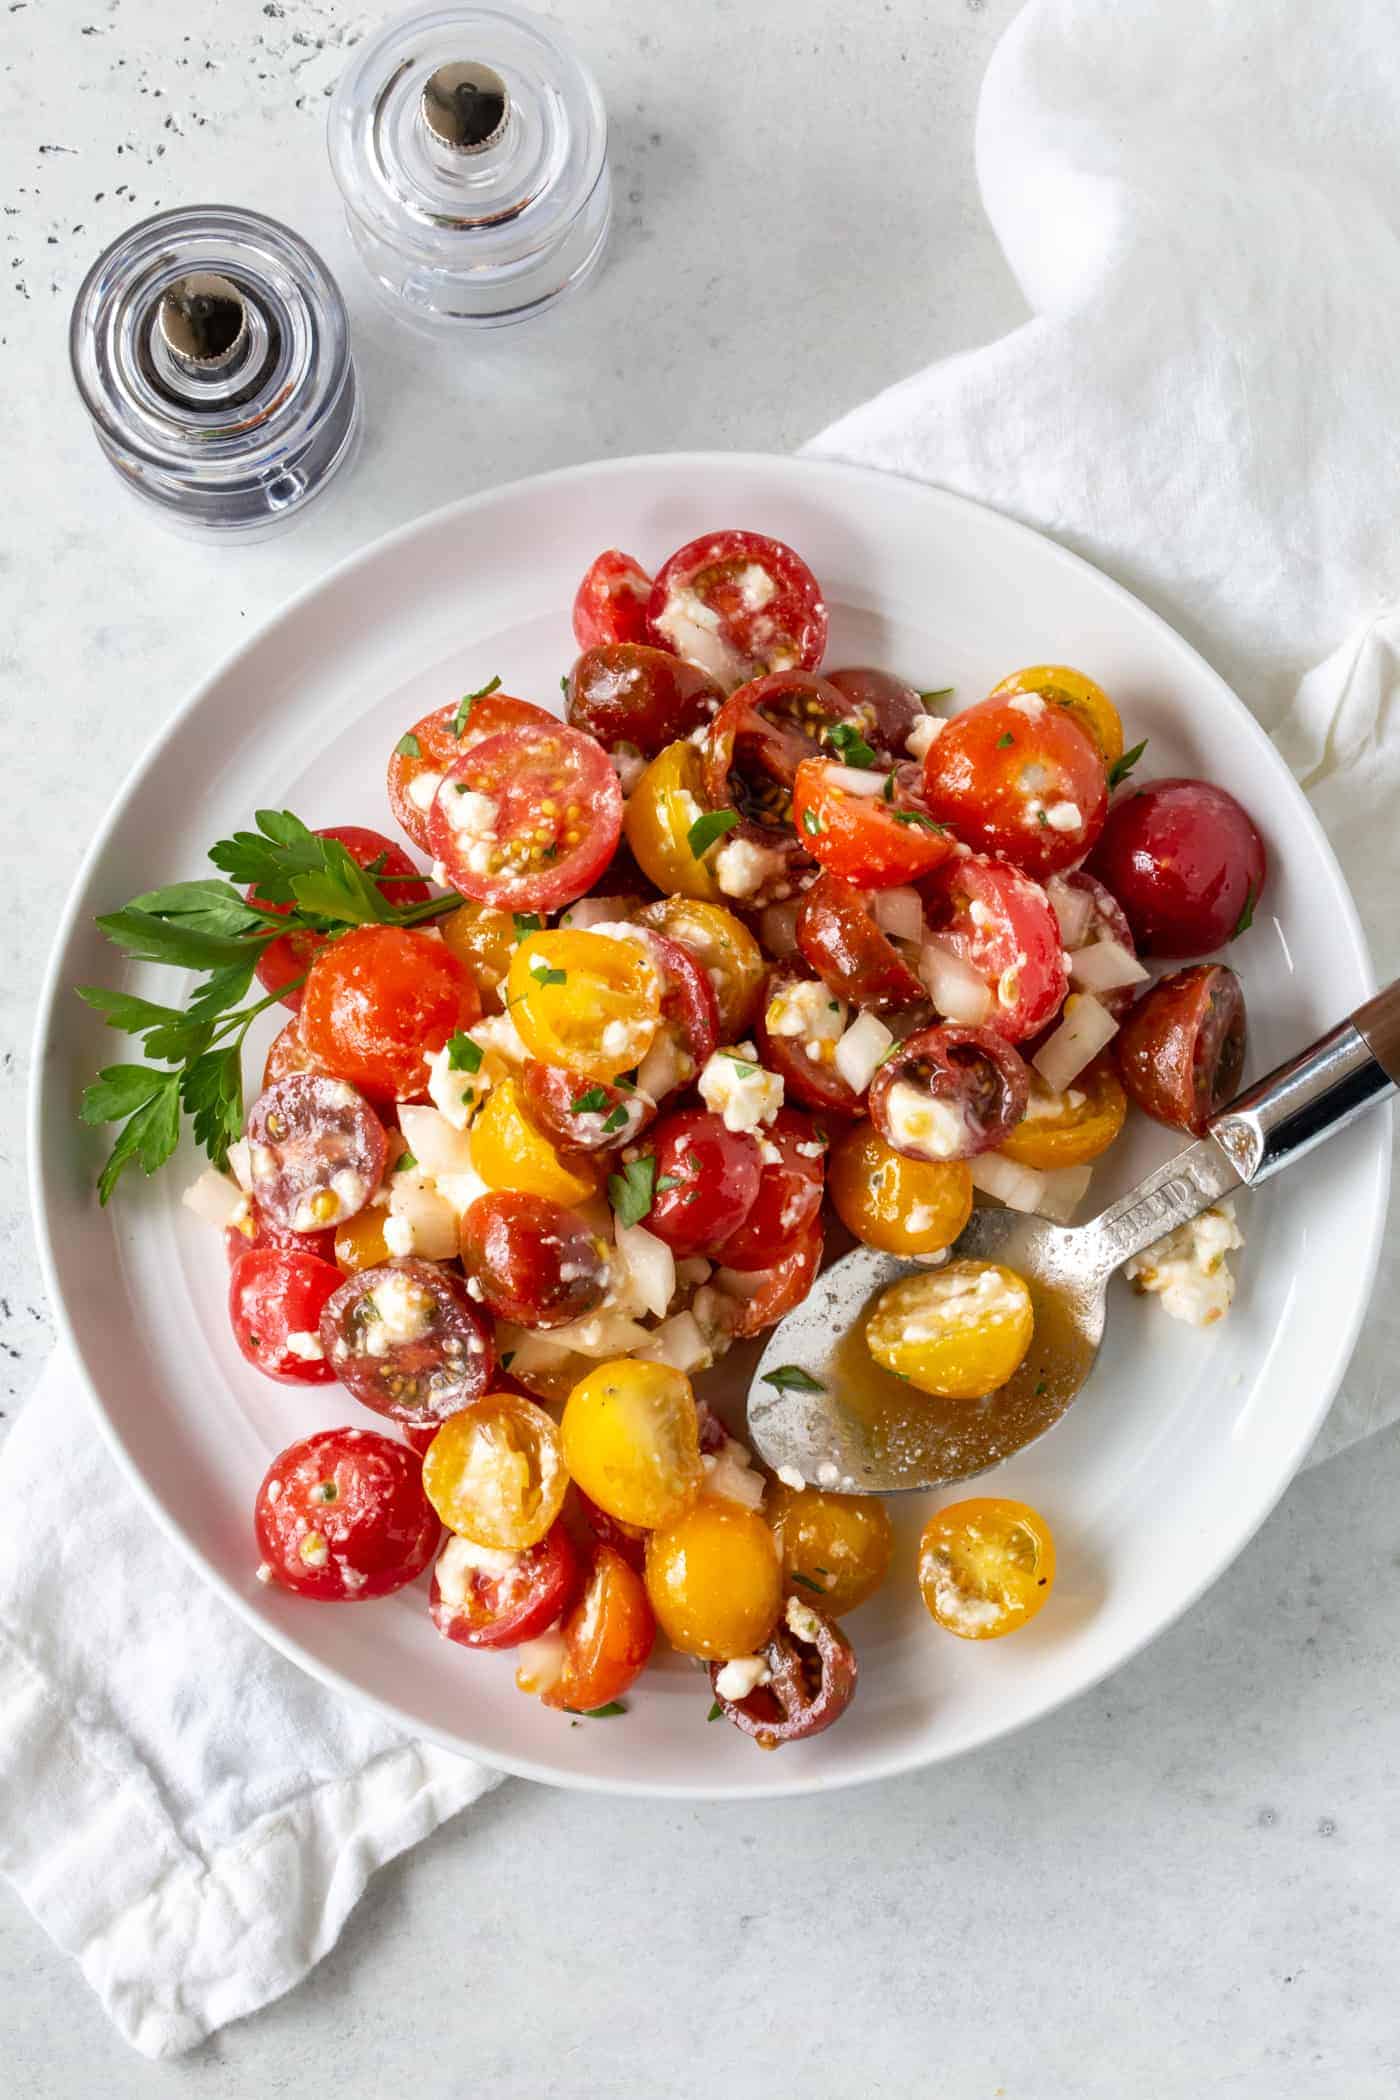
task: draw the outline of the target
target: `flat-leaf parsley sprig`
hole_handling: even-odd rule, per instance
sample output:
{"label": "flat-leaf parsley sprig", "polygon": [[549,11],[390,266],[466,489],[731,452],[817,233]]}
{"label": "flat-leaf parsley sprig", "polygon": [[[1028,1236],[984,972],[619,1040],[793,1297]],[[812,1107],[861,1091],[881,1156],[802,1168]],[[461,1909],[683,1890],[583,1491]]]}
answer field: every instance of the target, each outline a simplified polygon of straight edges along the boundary
{"label": "flat-leaf parsley sprig", "polygon": [[[253,1020],[305,980],[299,975],[245,1006],[258,960],[272,942],[299,930],[333,938],[357,925],[382,924],[411,927],[456,908],[455,893],[398,908],[384,897],[376,882],[415,879],[383,876],[376,863],[363,870],[341,841],[317,836],[290,811],[258,810],[255,831],[240,831],[212,846],[208,857],[224,877],[178,883],[143,893],[119,910],[97,917],[98,928],[129,959],[195,972],[202,980],[182,1006],[162,1004],[99,985],[79,986],[78,995],[117,1031],[139,1039],[146,1062],[106,1066],[81,1097],[83,1123],[123,1125],[97,1182],[104,1206],[131,1161],[152,1175],[177,1149],[182,1111],[190,1120],[196,1141],[220,1169],[243,1126],[242,1046]],[[259,901],[250,903],[235,884],[251,886]]]}

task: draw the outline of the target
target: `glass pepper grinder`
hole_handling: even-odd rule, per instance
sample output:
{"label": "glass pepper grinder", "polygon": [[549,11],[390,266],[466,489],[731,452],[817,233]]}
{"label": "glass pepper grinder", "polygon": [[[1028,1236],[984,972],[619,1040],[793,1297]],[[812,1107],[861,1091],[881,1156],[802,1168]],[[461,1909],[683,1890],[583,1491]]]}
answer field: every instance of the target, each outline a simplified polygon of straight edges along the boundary
{"label": "glass pepper grinder", "polygon": [[397,19],[358,49],[332,100],[327,143],[353,241],[378,290],[402,317],[443,332],[504,325],[537,315],[586,281],[602,257],[612,211],[604,108],[592,75],[556,26],[518,9],[457,6]]}
{"label": "glass pepper grinder", "polygon": [[344,305],[335,282],[315,252],[287,227],[257,213],[229,207],[193,207],[160,213],[127,231],[98,258],[78,292],[69,328],[73,375],[101,447],[129,487],[168,521],[186,527],[251,536],[289,521],[320,493],[352,454],[359,428],[358,397]]}

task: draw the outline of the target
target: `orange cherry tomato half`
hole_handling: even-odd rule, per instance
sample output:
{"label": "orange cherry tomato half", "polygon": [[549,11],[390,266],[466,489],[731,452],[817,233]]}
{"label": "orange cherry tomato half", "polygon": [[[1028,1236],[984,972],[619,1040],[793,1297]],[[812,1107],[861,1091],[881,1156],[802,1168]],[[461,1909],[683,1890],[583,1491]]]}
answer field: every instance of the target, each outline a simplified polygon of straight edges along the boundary
{"label": "orange cherry tomato half", "polygon": [[1072,866],[1089,853],[1103,829],[1109,801],[1104,757],[1088,730],[1068,713],[1030,695],[981,701],[951,719],[925,755],[923,777],[924,804],[933,817],[952,826],[959,838],[978,851],[1000,857],[1038,878]]}
{"label": "orange cherry tomato half", "polygon": [[938,820],[924,805],[918,766],[906,762],[881,777],[877,771],[838,764],[820,758],[804,760],[797,768],[793,790],[793,818],[801,843],[831,873],[861,888],[876,889],[914,883],[953,856],[957,842],[949,825]]}
{"label": "orange cherry tomato half", "polygon": [[323,950],[312,963],[303,998],[300,1034],[309,1053],[324,1069],[350,1081],[375,1100],[414,1099],[427,1093],[429,1057],[480,1017],[480,1000],[473,980],[436,937],[422,931],[379,925],[356,927]]}
{"label": "orange cherry tomato half", "polygon": [[1112,768],[1124,753],[1123,725],[1116,707],[1100,687],[1084,674],[1066,665],[1039,665],[1017,671],[1001,681],[989,697],[1004,698],[1016,695],[1038,696],[1070,713],[1094,737],[1108,767]]}
{"label": "orange cherry tomato half", "polygon": [[996,1639],[1029,1623],[1047,1602],[1055,1575],[1055,1553],[1052,1535],[1043,1518],[1027,1504],[1006,1498],[976,1498],[942,1509],[925,1526],[919,1551],[919,1580],[924,1602],[937,1623],[963,1639]]}
{"label": "orange cherry tomato half", "polygon": [[533,703],[496,690],[469,696],[424,716],[399,740],[388,762],[387,795],[395,819],[421,851],[431,851],[428,816],[441,778],[473,743],[520,725],[551,725],[555,718]]}
{"label": "orange cherry tomato half", "polygon": [[656,1620],[642,1579],[613,1546],[598,1543],[583,1592],[559,1628],[564,1644],[563,1668],[556,1682],[542,1693],[542,1703],[551,1708],[587,1714],[620,1698],[643,1670],[655,1643]]}
{"label": "orange cherry tomato half", "polygon": [[1062,1094],[1050,1094],[1033,1083],[1024,1119],[1005,1137],[999,1149],[1004,1156],[1033,1170],[1048,1171],[1088,1164],[1106,1152],[1119,1135],[1126,1117],[1127,1096],[1110,1062],[1098,1059]]}

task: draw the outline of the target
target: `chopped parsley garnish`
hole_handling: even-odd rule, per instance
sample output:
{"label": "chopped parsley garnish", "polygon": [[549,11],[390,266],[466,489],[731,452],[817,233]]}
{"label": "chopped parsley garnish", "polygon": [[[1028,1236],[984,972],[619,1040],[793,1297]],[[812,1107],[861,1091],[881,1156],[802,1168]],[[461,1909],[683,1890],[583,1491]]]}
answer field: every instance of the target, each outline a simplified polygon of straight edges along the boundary
{"label": "chopped parsley garnish", "polygon": [[580,1718],[595,1719],[611,1718],[624,1715],[629,1710],[622,1702],[614,1700],[591,1710],[583,1710]]}
{"label": "chopped parsley garnish", "polygon": [[997,738],[996,749],[1003,749],[1013,746],[1015,742],[1015,736],[1009,731],[1005,731]]}
{"label": "chopped parsley garnish", "polygon": [[935,820],[924,812],[913,810],[899,810],[894,812],[894,821],[901,824],[914,826],[946,835],[948,831],[948,826]]}
{"label": "chopped parsley garnish", "polygon": [[953,685],[945,688],[920,691],[918,696],[927,711],[932,711],[932,704],[952,696],[955,690]]}
{"label": "chopped parsley garnish", "polygon": [[608,1095],[602,1085],[594,1085],[572,1100],[570,1105],[572,1113],[581,1114],[597,1113],[607,1107]]}
{"label": "chopped parsley garnish", "polygon": [[825,1387],[802,1367],[795,1365],[778,1366],[772,1373],[761,1374],[763,1381],[772,1384],[777,1390],[786,1391],[823,1392]]}
{"label": "chopped parsley garnish", "polygon": [[638,1224],[651,1210],[655,1187],[656,1165],[654,1156],[648,1155],[634,1161],[625,1163],[621,1172],[609,1175],[607,1185],[610,1204],[619,1222],[625,1226]]}
{"label": "chopped parsley garnish", "polygon": [[1257,894],[1255,887],[1251,884],[1248,888],[1244,906],[1232,932],[1231,939],[1236,938],[1252,925]]}
{"label": "chopped parsley garnish", "polygon": [[823,832],[825,826],[819,814],[815,808],[808,806],[802,812],[803,829],[811,836],[818,836]]}
{"label": "chopped parsley garnish", "polygon": [[501,1352],[499,1361],[503,1369],[508,1369],[514,1358],[516,1352],[513,1349]]}
{"label": "chopped parsley garnish", "polygon": [[838,723],[826,726],[823,737],[839,755],[844,763],[857,768],[870,768],[876,763],[876,753],[853,725],[846,723]]}
{"label": "chopped parsley garnish", "polygon": [[537,912],[512,912],[512,922],[517,942],[523,940],[528,933],[541,930],[543,921]]}
{"label": "chopped parsley garnish", "polygon": [[410,1151],[406,1150],[399,1155],[394,1167],[394,1173],[417,1171],[419,1163],[416,1157]]}
{"label": "chopped parsley garnish", "polygon": [[603,1122],[602,1129],[604,1134],[611,1134],[625,1127],[630,1119],[628,1109],[620,1103],[610,1113]]}
{"label": "chopped parsley garnish", "polygon": [[655,1192],[659,1194],[671,1189],[682,1185],[682,1177],[675,1175],[663,1175],[655,1182]]}
{"label": "chopped parsley garnish", "polygon": [[793,1569],[790,1580],[817,1594],[823,1596],[827,1593],[824,1585],[812,1580],[800,1572]]}
{"label": "chopped parsley garnish", "polygon": [[1107,783],[1110,793],[1128,779],[1146,749],[1148,740],[1144,739],[1123,754],[1109,767]]}
{"label": "chopped parsley garnish", "polygon": [[567,971],[561,968],[551,968],[547,964],[543,967],[536,967],[532,964],[530,973],[536,983],[542,987],[567,983]]}
{"label": "chopped parsley garnish", "polygon": [[720,809],[704,813],[693,822],[687,831],[687,841],[692,858],[700,859],[715,842],[740,822],[739,813],[732,809]]}
{"label": "chopped parsley garnish", "polygon": [[891,769],[885,779],[882,791],[882,799],[887,803],[893,803],[896,777],[895,769]]}
{"label": "chopped parsley garnish", "polygon": [[450,1038],[447,1046],[449,1069],[475,1074],[480,1069],[483,1057],[482,1049],[469,1034],[458,1032]]}
{"label": "chopped parsley garnish", "polygon": [[475,703],[498,689],[501,684],[500,676],[495,676],[481,688],[462,697],[451,722],[451,734],[460,739],[465,730]]}
{"label": "chopped parsley garnish", "polygon": [[569,688],[569,678],[567,674],[562,674],[559,681],[561,693],[567,695]]}
{"label": "chopped parsley garnish", "polygon": [[396,755],[417,759],[421,757],[421,748],[418,738],[410,731],[404,734],[394,747]]}
{"label": "chopped parsley garnish", "polygon": [[759,1068],[756,1064],[741,1057],[739,1053],[731,1049],[725,1049],[721,1054],[734,1064],[737,1078],[746,1078],[754,1075]]}
{"label": "chopped parsley garnish", "polygon": [[724,1717],[724,1708],[716,1698],[712,1703],[707,1716],[707,1722],[713,1722]]}

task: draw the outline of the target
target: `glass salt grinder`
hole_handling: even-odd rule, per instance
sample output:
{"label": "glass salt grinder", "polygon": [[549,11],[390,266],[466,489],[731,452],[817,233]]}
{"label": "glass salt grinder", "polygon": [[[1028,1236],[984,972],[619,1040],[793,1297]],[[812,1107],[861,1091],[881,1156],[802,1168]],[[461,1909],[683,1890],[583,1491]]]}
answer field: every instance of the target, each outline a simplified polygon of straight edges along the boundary
{"label": "glass salt grinder", "polygon": [[189,207],[162,212],[130,229],[99,256],[78,292],[69,328],[73,374],[99,443],[130,489],[176,526],[252,537],[301,514],[352,455],[359,428],[358,397],[344,305],[337,286],[315,251],[286,227],[258,213],[231,207]]}
{"label": "glass salt grinder", "polygon": [[400,316],[439,333],[506,325],[540,313],[591,276],[604,250],[612,211],[604,107],[592,76],[556,25],[514,8],[457,6],[397,19],[359,49],[339,83],[329,113],[328,148],[354,243],[378,290]]}

